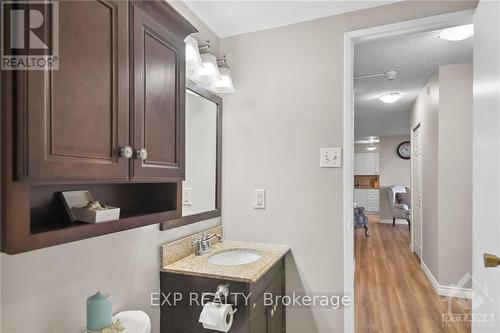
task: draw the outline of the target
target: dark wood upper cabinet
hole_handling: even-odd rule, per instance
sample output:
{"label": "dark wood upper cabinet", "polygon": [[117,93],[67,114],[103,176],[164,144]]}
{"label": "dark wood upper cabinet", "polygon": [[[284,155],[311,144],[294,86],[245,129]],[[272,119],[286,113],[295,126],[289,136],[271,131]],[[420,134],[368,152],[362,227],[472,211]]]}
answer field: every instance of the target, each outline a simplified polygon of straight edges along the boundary
{"label": "dark wood upper cabinet", "polygon": [[119,156],[119,148],[129,144],[128,16],[128,2],[119,1],[59,1],[60,16],[59,25],[60,50],[59,55],[60,69],[52,71],[27,71],[21,78],[27,82],[22,100],[26,101],[24,109],[18,110],[25,121],[18,130],[26,136],[25,145],[21,145],[19,179],[42,182],[81,180],[128,180],[129,161]]}
{"label": "dark wood upper cabinet", "polygon": [[[2,184],[0,200],[1,210],[1,251],[13,254],[166,221],[175,221],[181,218],[181,184],[184,174],[184,103],[185,89],[184,38],[197,30],[164,0],[135,1],[115,0],[74,0],[59,2],[59,70],[31,70],[1,71],[1,164]],[[71,220],[66,212],[59,192],[88,189],[96,200],[120,208],[120,220],[91,224]],[[130,146],[135,154],[129,158],[121,157],[120,148]],[[149,156],[143,160],[136,156],[135,151],[145,148]],[[47,28],[43,33],[52,33]]]}
{"label": "dark wood upper cabinet", "polygon": [[132,179],[159,179],[172,178],[176,179],[184,177],[184,99],[185,73],[184,64],[185,52],[183,40],[178,38],[166,27],[147,14],[144,9],[133,5],[132,19],[133,23],[132,49],[134,69],[132,82],[134,86],[132,92],[133,108],[133,146],[136,150],[144,148],[147,153],[147,157],[134,159],[131,175]]}

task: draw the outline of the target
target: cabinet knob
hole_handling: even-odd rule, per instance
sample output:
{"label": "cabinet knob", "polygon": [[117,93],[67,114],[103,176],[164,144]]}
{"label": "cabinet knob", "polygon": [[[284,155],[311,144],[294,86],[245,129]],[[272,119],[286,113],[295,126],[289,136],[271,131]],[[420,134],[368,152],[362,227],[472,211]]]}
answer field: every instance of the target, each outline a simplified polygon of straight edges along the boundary
{"label": "cabinet knob", "polygon": [[133,149],[129,146],[125,146],[120,148],[120,156],[125,158],[130,159],[133,155]]}
{"label": "cabinet knob", "polygon": [[136,151],[136,157],[139,159],[143,160],[143,161],[147,159],[148,155],[147,150],[145,148],[141,148]]}

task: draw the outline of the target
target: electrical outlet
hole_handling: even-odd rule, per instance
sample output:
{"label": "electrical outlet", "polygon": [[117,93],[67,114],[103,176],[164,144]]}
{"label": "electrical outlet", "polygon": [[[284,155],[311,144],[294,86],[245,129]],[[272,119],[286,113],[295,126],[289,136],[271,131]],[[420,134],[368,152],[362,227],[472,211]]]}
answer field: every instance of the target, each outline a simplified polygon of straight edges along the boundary
{"label": "electrical outlet", "polygon": [[186,206],[191,206],[192,204],[192,188],[183,188],[182,193],[182,204]]}
{"label": "electrical outlet", "polygon": [[266,207],[266,199],[265,190],[263,189],[254,189],[253,194],[253,207],[256,209],[265,209]]}
{"label": "electrical outlet", "polygon": [[340,168],[341,166],[342,161],[341,157],[342,151],[341,153],[341,148],[321,148],[320,151],[320,167],[323,168]]}

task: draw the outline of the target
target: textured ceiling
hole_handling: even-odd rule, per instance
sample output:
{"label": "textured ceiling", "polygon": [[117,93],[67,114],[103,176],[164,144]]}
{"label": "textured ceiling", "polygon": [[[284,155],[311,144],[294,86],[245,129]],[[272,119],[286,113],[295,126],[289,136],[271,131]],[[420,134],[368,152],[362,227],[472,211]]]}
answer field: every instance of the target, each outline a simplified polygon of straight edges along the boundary
{"label": "textured ceiling", "polygon": [[[400,135],[409,134],[410,110],[418,94],[441,64],[472,63],[473,47],[473,37],[459,42],[453,42],[437,38],[439,31],[434,31],[407,35],[403,35],[364,42],[355,46],[355,60],[354,71],[356,76],[379,73],[394,69],[399,71],[398,77],[389,83],[384,77],[378,77],[359,79],[354,80],[355,102],[355,135],[360,137],[365,136]],[[392,104],[386,104],[378,100],[379,96],[390,91],[401,91],[404,95],[400,100]]]}
{"label": "textured ceiling", "polygon": [[202,20],[209,26],[212,31],[222,38],[239,34],[267,29],[320,18],[371,7],[379,6],[396,1],[393,0],[361,1],[360,0],[340,1],[220,1],[216,1],[204,0],[202,1],[184,0],[187,6]]}

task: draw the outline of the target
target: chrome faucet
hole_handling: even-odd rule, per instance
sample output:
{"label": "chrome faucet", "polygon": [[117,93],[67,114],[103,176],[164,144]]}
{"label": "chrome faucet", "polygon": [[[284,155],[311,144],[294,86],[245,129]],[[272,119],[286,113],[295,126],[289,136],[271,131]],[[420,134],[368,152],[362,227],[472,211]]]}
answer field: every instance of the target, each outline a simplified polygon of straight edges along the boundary
{"label": "chrome faucet", "polygon": [[212,234],[208,236],[203,232],[202,232],[200,236],[192,241],[192,244],[195,248],[195,255],[201,255],[207,253],[211,251],[211,243],[210,243],[212,239],[217,238],[219,242],[223,242],[222,236],[218,234]]}

